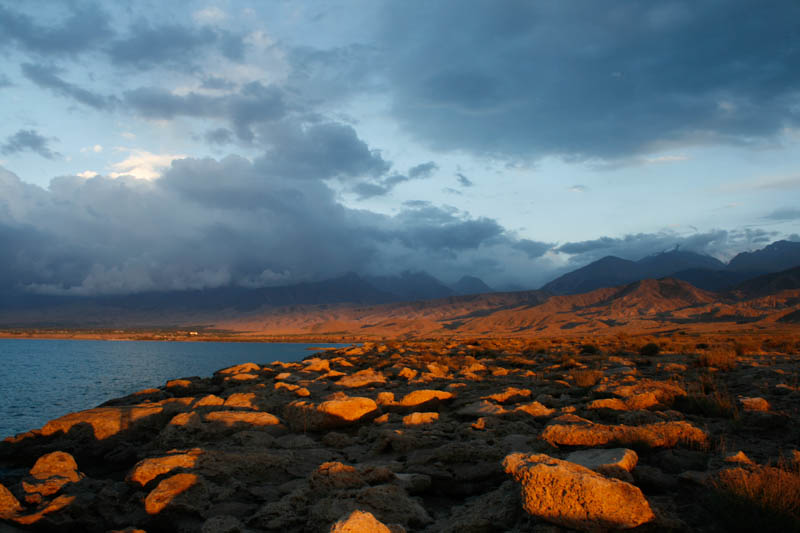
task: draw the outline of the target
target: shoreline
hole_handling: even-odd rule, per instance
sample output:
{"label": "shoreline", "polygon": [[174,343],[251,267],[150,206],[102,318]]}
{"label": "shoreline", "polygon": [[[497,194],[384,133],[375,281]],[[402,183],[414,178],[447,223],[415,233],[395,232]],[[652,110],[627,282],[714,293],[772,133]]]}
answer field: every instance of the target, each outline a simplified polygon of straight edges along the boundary
{"label": "shoreline", "polygon": [[[704,337],[707,347],[697,347],[693,336],[661,353],[646,353],[640,339],[594,339],[595,345],[575,346],[570,340],[509,340],[371,343],[311,354],[299,362],[247,363],[216,371],[212,376],[179,379],[55,419],[38,429],[0,441],[0,523],[52,530],[99,532],[129,528],[145,531],[206,531],[225,523],[230,531],[328,531],[357,511],[397,531],[526,531],[558,525],[591,531],[624,521],[625,528],[647,524],[645,531],[716,531],[736,523],[724,499],[714,500],[714,513],[708,514],[709,495],[725,496],[721,485],[733,475],[786,476],[800,483],[799,421],[800,387],[796,381],[798,343],[765,352],[754,343],[738,356],[735,342]],[[617,517],[618,505],[582,496],[613,491],[635,513]],[[545,495],[536,476],[545,475],[560,495],[550,508],[536,507]],[[783,515],[746,507],[771,529]],[[583,505],[580,524],[572,521],[574,507]]]}

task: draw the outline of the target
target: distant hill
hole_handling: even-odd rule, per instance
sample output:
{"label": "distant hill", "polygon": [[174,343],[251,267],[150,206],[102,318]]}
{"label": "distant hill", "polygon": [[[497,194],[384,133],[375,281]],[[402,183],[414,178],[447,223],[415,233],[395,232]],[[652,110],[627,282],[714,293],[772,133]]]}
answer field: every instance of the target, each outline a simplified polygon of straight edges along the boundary
{"label": "distant hill", "polygon": [[641,280],[620,286],[597,289],[583,294],[553,296],[541,291],[529,291],[460,296],[417,302],[361,306],[346,305],[321,308],[313,306],[284,311],[268,309],[218,322],[216,327],[251,335],[355,335],[371,338],[385,338],[469,336],[521,336],[649,332],[679,329],[689,331],[727,330],[752,328],[754,324],[790,324],[800,313],[800,289],[767,296],[750,297],[742,293],[725,295],[700,289],[682,280],[664,278]]}
{"label": "distant hill", "polygon": [[599,288],[612,286],[644,279],[656,279],[664,277],[670,277],[686,281],[702,289],[716,291],[725,291],[745,281],[767,273],[777,272],[800,265],[800,243],[787,241],[778,241],[758,251],[741,253],[734,257],[728,265],[710,256],[676,250],[652,255],[637,261],[631,261],[612,256],[608,256],[566,274],[544,285],[541,289],[554,294],[578,294],[588,292]]}
{"label": "distant hill", "polygon": [[392,301],[405,301],[426,300],[446,297],[453,295],[454,291],[439,280],[425,272],[415,272],[405,271],[399,275],[393,276],[370,276],[365,278],[367,282],[379,290],[393,296]]}
{"label": "distant hill", "polygon": [[800,242],[795,242],[782,240],[773,243],[760,250],[749,252],[743,252],[735,256],[728,264],[728,270],[740,272],[751,272],[761,274],[781,271],[800,265]]}
{"label": "distant hill", "polygon": [[800,289],[800,266],[783,271],[764,275],[744,282],[736,286],[731,292],[739,298],[750,298],[766,296],[784,291]]}
{"label": "distant hill", "polygon": [[472,276],[464,276],[453,284],[450,287],[455,295],[486,294],[495,291],[479,278]]}
{"label": "distant hill", "polygon": [[613,286],[645,279],[655,279],[669,276],[676,272],[692,269],[724,269],[725,265],[712,257],[694,253],[675,250],[646,257],[638,261],[631,261],[612,256],[608,256],[560,277],[544,285],[541,289],[556,294],[577,294],[591,291],[599,288]]}

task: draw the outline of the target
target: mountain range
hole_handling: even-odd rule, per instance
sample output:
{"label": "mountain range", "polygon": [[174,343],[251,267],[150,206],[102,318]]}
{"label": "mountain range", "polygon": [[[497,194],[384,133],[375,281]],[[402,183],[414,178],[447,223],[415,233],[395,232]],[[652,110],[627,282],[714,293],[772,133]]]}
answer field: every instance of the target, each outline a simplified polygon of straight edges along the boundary
{"label": "mountain range", "polygon": [[670,277],[686,281],[699,288],[717,292],[729,289],[747,280],[766,274],[781,271],[800,265],[800,242],[777,241],[760,250],[738,254],[726,264],[713,257],[692,252],[674,250],[652,255],[636,261],[627,260],[614,256],[608,256],[563,275],[543,286],[542,290],[555,294],[580,294],[600,288],[614,286],[641,280]]}

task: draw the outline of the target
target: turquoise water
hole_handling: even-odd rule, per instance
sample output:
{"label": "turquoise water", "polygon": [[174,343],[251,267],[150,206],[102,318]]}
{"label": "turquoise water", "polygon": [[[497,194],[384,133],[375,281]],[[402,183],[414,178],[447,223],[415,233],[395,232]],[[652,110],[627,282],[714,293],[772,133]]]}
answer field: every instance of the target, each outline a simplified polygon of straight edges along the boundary
{"label": "turquoise water", "polygon": [[128,341],[0,339],[0,439],[44,425],[47,421],[71,412],[94,407],[108,400],[146,388],[163,386],[168,379],[196,376],[206,377],[223,368],[245,362],[264,364],[278,360],[287,362],[299,360],[314,353],[308,349],[320,344],[270,343],[164,342]]}

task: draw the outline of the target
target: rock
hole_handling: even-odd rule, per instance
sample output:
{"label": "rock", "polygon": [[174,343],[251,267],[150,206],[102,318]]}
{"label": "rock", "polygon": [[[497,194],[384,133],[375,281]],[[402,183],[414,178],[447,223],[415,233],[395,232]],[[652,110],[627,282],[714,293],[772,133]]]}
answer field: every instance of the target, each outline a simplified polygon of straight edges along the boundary
{"label": "rock", "polygon": [[320,465],[311,475],[308,483],[313,491],[325,493],[340,489],[346,489],[363,487],[366,483],[362,476],[355,467],[343,464],[339,462],[327,462]]}
{"label": "rock", "polygon": [[501,415],[507,412],[504,408],[486,400],[482,400],[480,401],[471,403],[463,407],[457,411],[457,415],[467,417],[478,417],[490,415],[495,416]]}
{"label": "rock", "polygon": [[370,420],[380,414],[378,407],[373,399],[362,397],[348,397],[345,395],[317,404],[305,401],[294,401],[287,405],[284,411],[284,416],[292,429],[296,431],[317,431],[347,426]]}
{"label": "rock", "polygon": [[488,533],[498,531],[509,531],[514,530],[513,526],[521,512],[519,497],[519,491],[511,480],[507,480],[496,490],[472,498],[462,505],[452,507],[449,515],[442,518],[435,524],[435,531],[442,533]]}
{"label": "rock", "polygon": [[219,406],[225,403],[224,399],[212,394],[203,397],[199,399],[194,403],[193,407],[204,407]]}
{"label": "rock", "polygon": [[638,485],[646,490],[657,492],[663,492],[677,489],[679,484],[677,478],[666,473],[655,467],[644,465],[638,465],[633,472],[633,477]]}
{"label": "rock", "polygon": [[199,448],[183,453],[177,453],[161,457],[149,458],[139,461],[133,468],[126,478],[129,482],[136,483],[143,487],[151,481],[164,474],[168,473],[177,468],[193,468],[197,463],[199,456],[203,453]]}
{"label": "rock", "polygon": [[541,438],[553,445],[582,446],[600,446],[612,443],[623,445],[644,445],[650,447],[673,447],[680,443],[702,446],[708,442],[708,435],[702,430],[684,421],[674,421],[636,426],[628,426],[624,425],[612,426],[589,423],[560,424],[556,423],[547,426],[541,434]]}
{"label": "rock", "polygon": [[405,367],[398,373],[398,376],[406,379],[409,381],[413,380],[418,374],[418,371]]}
{"label": "rock", "polygon": [[503,392],[490,395],[482,398],[486,400],[491,400],[501,404],[512,403],[516,403],[531,396],[532,392],[528,389],[520,389],[513,387],[507,387]]}
{"label": "rock", "polygon": [[572,462],[609,477],[613,477],[625,481],[631,482],[633,479],[630,473],[634,468],[638,461],[638,456],[635,451],[623,448],[615,448],[611,449],[596,449],[575,451],[569,454],[565,458],[566,461]]}
{"label": "rock", "polygon": [[236,517],[228,515],[218,515],[210,518],[203,523],[200,533],[242,533],[246,530],[244,524]]}
{"label": "rock", "polygon": [[539,402],[535,401],[530,403],[518,406],[513,410],[516,412],[520,412],[525,413],[535,418],[543,418],[551,416],[556,410],[548,408]]}
{"label": "rock", "polygon": [[78,467],[76,462],[72,455],[65,452],[57,451],[44,455],[38,459],[30,471],[30,475],[37,479],[42,480],[56,476],[65,478],[72,482],[76,482],[83,478],[78,472]]}
{"label": "rock", "polygon": [[304,370],[310,372],[331,372],[330,363],[327,359],[323,359],[314,357],[305,361],[306,362],[306,366]]}
{"label": "rock", "polygon": [[381,522],[376,519],[372,513],[356,510],[335,523],[330,529],[330,533],[395,533],[406,532],[403,527],[391,529]]}
{"label": "rock", "polygon": [[30,477],[22,480],[22,487],[26,494],[25,499],[28,503],[36,504],[41,503],[43,497],[51,496],[58,493],[67,483],[75,483],[86,477],[78,472],[76,463],[72,455],[59,451],[44,455],[38,459],[30,471]]}
{"label": "rock", "polygon": [[231,411],[214,411],[207,413],[204,417],[204,421],[219,423],[227,427],[240,426],[275,426],[280,425],[280,420],[273,415],[265,412]]}
{"label": "rock", "polygon": [[215,375],[233,375],[243,373],[251,373],[258,372],[261,368],[260,366],[254,363],[250,362],[249,363],[245,363],[226,368],[215,372]]}
{"label": "rock", "polygon": [[22,511],[22,507],[18,499],[2,484],[0,484],[0,518],[7,519]]}
{"label": "rock", "polygon": [[624,411],[628,410],[627,404],[622,400],[618,398],[606,398],[604,399],[599,399],[591,401],[587,406],[588,409],[606,409]]}
{"label": "rock", "polygon": [[336,382],[336,385],[348,388],[357,388],[379,384],[384,384],[386,381],[385,375],[370,368],[368,369],[362,370],[350,375],[346,375]]}
{"label": "rock", "polygon": [[145,499],[145,511],[151,515],[158,514],[165,508],[179,495],[185,492],[198,483],[198,478],[195,474],[181,473],[172,476],[163,480],[149,493]]}
{"label": "rock", "polygon": [[628,529],[652,521],[655,517],[647,501],[638,488],[628,483],[604,477],[580,465],[556,459],[544,454],[530,454],[516,453],[506,457],[503,463],[506,473],[510,474],[519,484],[523,508],[530,514],[559,525],[584,531],[594,531],[606,529]]}
{"label": "rock", "polygon": [[730,455],[724,458],[724,461],[728,463],[734,463],[752,465],[755,463],[741,450],[734,454]]}
{"label": "rock", "polygon": [[76,426],[87,424],[92,428],[94,439],[102,440],[117,434],[122,431],[130,429],[135,425],[139,425],[156,417],[164,411],[163,406],[150,406],[143,404],[134,406],[118,407],[100,407],[69,414],[48,422],[40,431],[43,436],[55,435],[60,432],[66,433]]}
{"label": "rock", "polygon": [[306,530],[313,530],[313,524],[329,524],[341,518],[343,514],[357,510],[369,512],[385,523],[397,523],[407,528],[412,528],[416,532],[424,525],[432,522],[430,515],[415,499],[409,497],[405,491],[397,485],[389,484],[385,484],[350,490],[338,491],[313,503],[309,509],[308,526]]}
{"label": "rock", "polygon": [[765,412],[770,410],[770,405],[768,401],[763,398],[759,397],[740,397],[739,401],[745,411],[750,411]]}
{"label": "rock", "polygon": [[258,407],[254,402],[256,398],[256,393],[233,393],[225,400],[224,405],[226,407],[237,407],[251,409],[257,409]]}
{"label": "rock", "polygon": [[454,395],[450,392],[438,390],[424,389],[413,391],[407,394],[400,400],[399,405],[405,408],[414,409],[428,409],[436,407],[447,401],[453,399]]}
{"label": "rock", "polygon": [[403,426],[415,426],[429,424],[434,422],[439,419],[439,413],[435,412],[415,412],[403,417]]}

